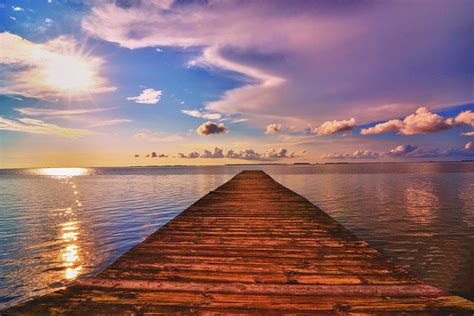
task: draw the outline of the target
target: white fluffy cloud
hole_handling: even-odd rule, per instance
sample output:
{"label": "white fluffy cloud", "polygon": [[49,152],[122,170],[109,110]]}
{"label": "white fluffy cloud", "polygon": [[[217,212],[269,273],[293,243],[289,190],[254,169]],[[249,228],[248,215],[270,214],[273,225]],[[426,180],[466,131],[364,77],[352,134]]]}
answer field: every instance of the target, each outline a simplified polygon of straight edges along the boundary
{"label": "white fluffy cloud", "polygon": [[40,44],[29,41],[19,36],[4,31],[0,36],[0,64],[3,64],[5,77],[0,76],[0,93],[11,94],[17,94],[51,100],[67,97],[75,97],[79,98],[85,95],[115,91],[115,87],[109,85],[108,80],[99,74],[103,62],[102,58],[81,54],[77,44],[73,38],[62,36]]}
{"label": "white fluffy cloud", "polygon": [[218,134],[227,133],[228,129],[225,127],[223,123],[216,123],[209,121],[205,123],[204,123],[197,128],[196,132],[201,135],[207,135]]}
{"label": "white fluffy cloud", "polygon": [[352,118],[349,120],[336,121],[336,120],[324,122],[321,126],[314,129],[313,133],[320,136],[325,135],[330,135],[335,134],[340,132],[352,130],[356,125],[356,122],[354,118]]}
{"label": "white fluffy cloud", "polygon": [[218,113],[210,113],[204,112],[197,110],[181,110],[182,113],[193,117],[205,119],[210,120],[218,120],[222,118],[222,115]]}
{"label": "white fluffy cloud", "polygon": [[161,98],[162,94],[162,90],[157,90],[150,88],[145,88],[138,96],[128,97],[127,100],[142,104],[155,104],[159,102]]}
{"label": "white fluffy cloud", "polygon": [[73,138],[79,137],[87,135],[96,134],[96,133],[91,131],[80,129],[69,128],[61,127],[57,125],[47,123],[43,121],[29,118],[20,118],[16,120],[12,120],[0,117],[0,130],[14,131],[27,133],[49,135],[53,135],[62,137]]}
{"label": "white fluffy cloud", "polygon": [[397,132],[404,135],[423,134],[427,134],[444,130],[451,128],[453,124],[453,119],[447,118],[449,119],[444,118],[439,115],[432,113],[425,107],[421,107],[416,110],[415,114],[411,114],[401,121],[397,119],[378,124],[373,127],[362,129],[360,133],[363,135],[370,135],[391,132]]}

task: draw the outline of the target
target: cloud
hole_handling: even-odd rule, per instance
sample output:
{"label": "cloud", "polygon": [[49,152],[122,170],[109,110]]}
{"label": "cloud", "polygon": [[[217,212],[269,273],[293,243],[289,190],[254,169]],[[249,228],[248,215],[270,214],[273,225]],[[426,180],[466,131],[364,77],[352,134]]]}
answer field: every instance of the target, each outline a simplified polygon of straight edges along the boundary
{"label": "cloud", "polygon": [[193,117],[206,119],[211,120],[218,120],[222,118],[222,115],[218,113],[207,113],[196,110],[181,110],[182,113]]}
{"label": "cloud", "polygon": [[200,156],[200,158],[224,158],[224,156],[223,149],[221,149],[217,147],[215,147],[213,151],[205,150],[203,152]]}
{"label": "cloud", "polygon": [[134,157],[137,158],[141,156],[139,154],[135,154]]}
{"label": "cloud", "polygon": [[238,123],[248,121],[248,119],[244,118],[240,118],[242,119],[237,119],[230,122],[232,123]]}
{"label": "cloud", "polygon": [[404,156],[410,158],[457,158],[474,157],[474,150],[471,142],[467,142],[462,148],[449,148],[445,149],[441,148],[434,148],[422,149],[420,148]]}
{"label": "cloud", "polygon": [[[356,117],[359,122],[381,121],[415,110],[415,104],[429,104],[432,108],[472,99],[472,69],[470,45],[472,16],[470,0],[461,0],[448,3],[441,0],[433,0],[428,3],[387,1],[382,4],[371,1],[336,2],[332,1],[250,1],[243,5],[237,1],[198,1],[191,3],[180,1],[166,1],[166,6],[160,1],[143,0],[130,2],[125,7],[122,1],[98,1],[81,22],[84,31],[92,36],[130,48],[175,46],[180,47],[196,46],[202,49],[202,55],[188,64],[207,67],[217,67],[244,74],[241,86],[227,91],[218,99],[207,104],[205,109],[226,114],[245,113],[249,118],[273,116],[273,120],[283,121],[292,118],[316,124],[332,119],[341,120],[341,112]],[[390,111],[371,111],[387,104],[401,104]]]}
{"label": "cloud", "polygon": [[155,90],[151,88],[148,88],[143,90],[140,94],[140,95],[132,97],[128,97],[127,100],[142,104],[155,104],[159,102],[161,98],[162,94],[162,90]]}
{"label": "cloud", "polygon": [[470,110],[462,112],[455,117],[454,120],[455,123],[461,125],[468,125],[472,127],[474,127],[474,112],[473,112]]}
{"label": "cloud", "polygon": [[363,135],[367,135],[380,134],[390,132],[397,132],[404,135],[423,134],[428,134],[452,128],[453,123],[453,119],[449,119],[444,118],[439,115],[432,113],[425,107],[421,107],[416,110],[415,114],[411,114],[402,120],[397,119],[378,124],[373,127],[362,129],[360,133]]}
{"label": "cloud", "polygon": [[419,147],[409,144],[405,144],[407,145],[400,145],[398,146],[386,153],[386,155],[396,157],[405,156],[410,153],[411,153],[417,149]]}
{"label": "cloud", "polygon": [[398,120],[391,120],[386,122],[378,124],[373,127],[361,129],[360,134],[365,135],[370,135],[386,133],[391,132],[400,132],[404,125],[402,121]]}
{"label": "cloud", "polygon": [[453,158],[474,157],[474,150],[473,142],[469,142],[460,148],[421,148],[415,145],[408,144],[404,145],[400,145],[386,152],[375,152],[366,150],[364,151],[359,150],[352,153],[341,153],[325,154],[320,157],[323,159],[338,159],[342,160],[347,159],[375,159],[387,157],[392,158]]}
{"label": "cloud", "polygon": [[178,153],[178,157],[181,158],[190,158],[188,159],[199,158],[200,156],[201,155],[197,152],[192,152],[188,154]]}
{"label": "cloud", "polygon": [[324,122],[321,126],[314,129],[313,132],[314,133],[319,136],[326,135],[330,135],[338,133],[343,131],[347,131],[351,130],[356,126],[356,122],[354,118],[349,119],[351,120],[346,120],[338,121],[334,120],[332,121],[328,121]]}
{"label": "cloud", "polygon": [[336,153],[328,154],[324,154],[320,157],[323,159],[377,159],[380,157],[380,153],[370,151],[366,150],[357,150],[352,153],[346,153],[342,154]]}
{"label": "cloud", "polygon": [[165,154],[157,154],[156,152],[152,152],[151,154],[146,156],[146,157],[157,158],[166,158],[169,156]]}
{"label": "cloud", "polygon": [[247,160],[264,161],[269,161],[287,158],[294,158],[298,156],[294,153],[290,152],[286,149],[280,149],[278,150],[272,149],[264,153],[259,153],[252,149],[248,149],[237,151],[232,150],[234,149],[223,149],[216,146],[213,150],[209,150],[205,149],[202,153],[195,152],[191,152],[187,154],[179,153],[178,156],[180,158],[195,159],[196,158],[211,159],[218,159],[222,158],[233,159]]}
{"label": "cloud", "polygon": [[65,36],[61,36],[49,41],[40,44],[29,41],[19,36],[4,31],[0,36],[0,63],[3,67],[4,76],[0,76],[0,93],[7,94],[16,94],[55,101],[59,98],[71,97],[80,98],[92,94],[114,91],[115,87],[109,85],[108,80],[99,73],[104,62],[102,58],[85,54],[79,49],[75,39]]}
{"label": "cloud", "polygon": [[12,6],[12,10],[15,11],[19,12],[24,11],[25,11],[22,7],[16,6]]}
{"label": "cloud", "polygon": [[0,117],[0,130],[4,130],[20,132],[36,134],[51,135],[70,138],[74,138],[98,133],[90,131],[81,129],[67,128],[61,127],[57,125],[47,123],[43,121],[29,118],[21,118],[16,120],[12,120]]}
{"label": "cloud", "polygon": [[461,134],[461,135],[466,136],[474,136],[474,131],[470,131],[472,132],[466,132]]}
{"label": "cloud", "polygon": [[14,110],[24,115],[35,116],[44,116],[48,117],[57,116],[62,116],[79,115],[95,113],[114,109],[112,108],[108,108],[86,109],[55,109],[33,108],[15,108]]}
{"label": "cloud", "polygon": [[107,120],[100,120],[90,124],[90,126],[99,127],[112,126],[129,123],[132,122],[131,120],[127,119],[111,119]]}
{"label": "cloud", "polygon": [[278,150],[273,149],[265,153],[264,156],[270,158],[292,158],[296,157],[296,154],[292,152],[288,152],[288,150],[283,148]]}
{"label": "cloud", "polygon": [[225,127],[223,123],[216,123],[209,121],[208,122],[204,123],[197,128],[196,132],[201,135],[208,135],[225,133],[229,130]]}
{"label": "cloud", "polygon": [[268,125],[266,128],[265,134],[269,135],[270,134],[274,134],[280,132],[282,129],[282,125],[280,124],[273,124],[275,123]]}

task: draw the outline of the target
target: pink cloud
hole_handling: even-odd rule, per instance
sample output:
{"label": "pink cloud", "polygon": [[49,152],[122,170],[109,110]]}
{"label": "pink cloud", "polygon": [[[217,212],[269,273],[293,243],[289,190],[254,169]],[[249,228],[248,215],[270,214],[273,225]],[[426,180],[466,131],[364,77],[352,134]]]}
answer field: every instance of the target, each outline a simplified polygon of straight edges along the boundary
{"label": "pink cloud", "polygon": [[277,124],[273,123],[274,124],[269,124],[266,128],[265,134],[274,134],[280,132],[282,130],[282,126],[281,124]]}
{"label": "pink cloud", "polygon": [[363,135],[367,135],[380,134],[390,132],[397,132],[404,135],[425,134],[433,133],[451,128],[454,120],[449,118],[448,119],[444,118],[439,115],[432,113],[425,107],[421,107],[416,110],[415,114],[411,114],[402,120],[392,120],[378,124],[373,127],[362,129],[360,133]]}
{"label": "pink cloud", "polygon": [[474,127],[474,112],[473,112],[470,110],[459,113],[454,119],[454,122],[457,124],[464,125],[468,125],[472,127]]}
{"label": "pink cloud", "polygon": [[[243,4],[233,1],[210,1],[205,4],[189,4],[144,0],[120,6],[110,2],[99,2],[82,21],[83,29],[91,35],[130,48],[176,46],[183,47],[198,46],[203,48],[201,56],[189,62],[190,66],[217,67],[244,74],[247,78],[240,87],[226,91],[220,98],[205,104],[207,110],[227,114],[244,114],[255,122],[267,122],[277,119],[282,122],[292,119],[315,125],[330,120],[341,120],[348,115],[356,117],[359,122],[379,121],[405,114],[416,109],[416,104],[427,104],[433,109],[449,104],[472,100],[470,72],[465,70],[471,66],[470,33],[472,19],[469,0],[416,2],[359,2],[344,6],[328,1],[253,1]],[[381,110],[386,104],[400,104],[389,111]]]}
{"label": "pink cloud", "polygon": [[349,119],[351,120],[334,121],[330,121],[324,122],[321,126],[314,129],[313,132],[319,136],[324,135],[330,135],[338,133],[343,131],[347,131],[351,130],[356,126],[356,122],[354,118]]}

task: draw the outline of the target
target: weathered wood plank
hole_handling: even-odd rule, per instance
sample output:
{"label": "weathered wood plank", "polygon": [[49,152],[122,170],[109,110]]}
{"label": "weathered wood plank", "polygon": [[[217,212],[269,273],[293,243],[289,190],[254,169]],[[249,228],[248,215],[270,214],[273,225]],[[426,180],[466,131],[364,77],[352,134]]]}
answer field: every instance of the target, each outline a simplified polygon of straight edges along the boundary
{"label": "weathered wood plank", "polygon": [[243,315],[266,314],[325,314],[329,312],[345,312],[387,314],[397,313],[424,314],[472,314],[474,310],[473,302],[424,284],[387,259],[304,198],[282,186],[261,171],[245,171],[199,200],[170,222],[124,255],[96,277],[80,281],[67,288],[3,311],[7,314],[177,314],[238,314]]}

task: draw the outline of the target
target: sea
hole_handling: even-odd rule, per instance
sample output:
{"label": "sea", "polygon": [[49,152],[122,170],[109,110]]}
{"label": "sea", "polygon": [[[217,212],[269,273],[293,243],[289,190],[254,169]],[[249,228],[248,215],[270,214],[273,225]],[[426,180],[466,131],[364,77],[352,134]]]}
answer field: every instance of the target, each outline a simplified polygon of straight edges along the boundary
{"label": "sea", "polygon": [[0,169],[0,310],[37,296],[59,289],[76,280],[96,275],[129,249],[165,224],[198,199],[230,179],[240,171],[254,169],[263,170],[280,183],[305,197],[364,240],[426,283],[467,298],[474,299],[474,162],[433,162],[429,163],[390,163],[291,165],[170,166],[162,167]]}

